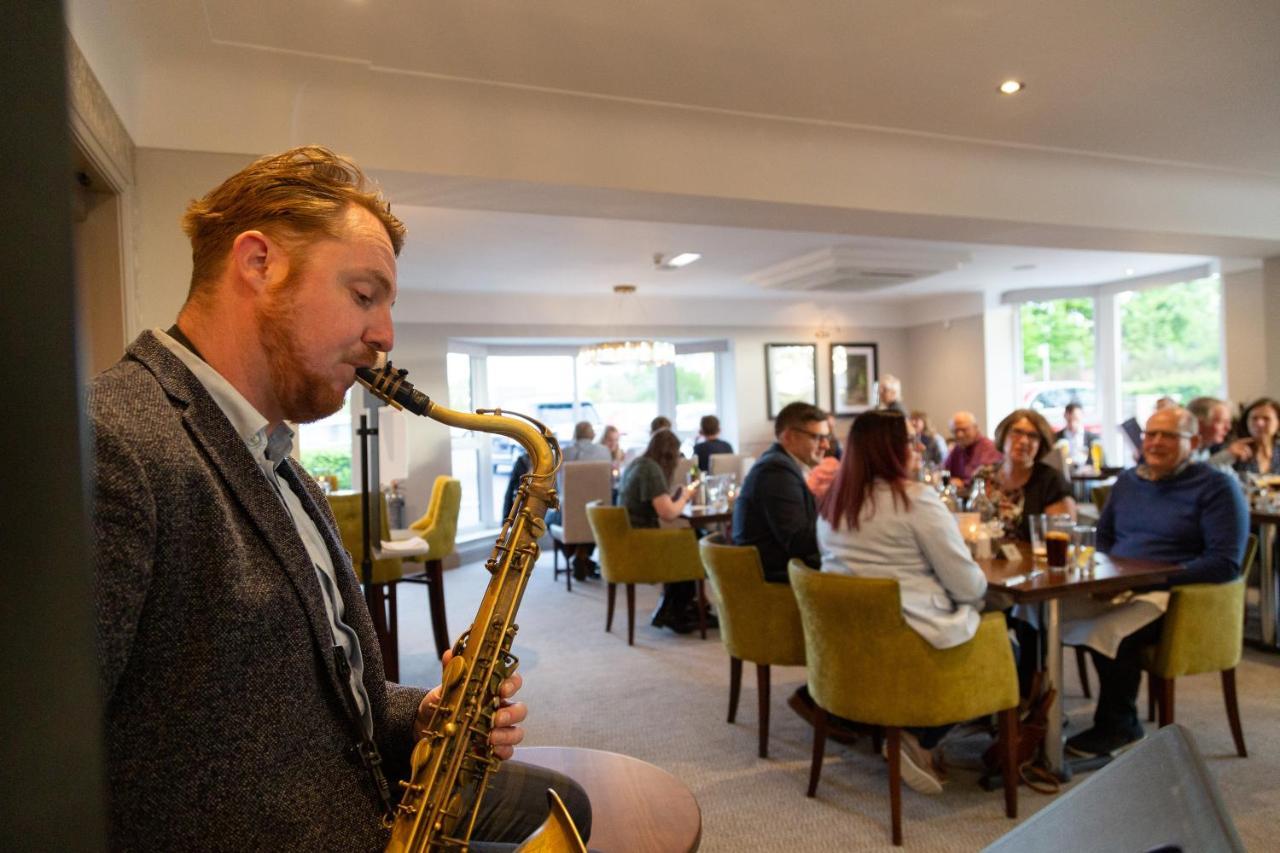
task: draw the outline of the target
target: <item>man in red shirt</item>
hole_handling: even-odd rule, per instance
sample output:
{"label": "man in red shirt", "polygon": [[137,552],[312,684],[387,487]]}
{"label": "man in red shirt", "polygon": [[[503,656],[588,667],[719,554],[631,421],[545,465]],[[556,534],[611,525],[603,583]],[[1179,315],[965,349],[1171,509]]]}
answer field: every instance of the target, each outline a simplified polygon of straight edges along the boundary
{"label": "man in red shirt", "polygon": [[944,462],[944,468],[949,471],[954,479],[966,483],[970,481],[975,471],[982,465],[1001,462],[1002,455],[991,440],[983,435],[974,415],[966,411],[959,411],[952,416],[950,424],[956,443]]}

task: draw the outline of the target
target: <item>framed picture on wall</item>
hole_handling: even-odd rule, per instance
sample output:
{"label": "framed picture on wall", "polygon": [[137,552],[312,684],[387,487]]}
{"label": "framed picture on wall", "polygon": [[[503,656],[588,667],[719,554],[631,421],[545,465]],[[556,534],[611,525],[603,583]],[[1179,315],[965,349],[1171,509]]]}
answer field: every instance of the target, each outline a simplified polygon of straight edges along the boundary
{"label": "framed picture on wall", "polygon": [[817,405],[817,346],[813,344],[770,343],[765,345],[766,390],[768,418],[772,420],[783,407],[790,403],[800,401]]}
{"label": "framed picture on wall", "polygon": [[834,413],[838,416],[857,415],[872,408],[874,404],[874,388],[878,378],[877,347],[876,343],[845,343],[831,345],[831,396]]}

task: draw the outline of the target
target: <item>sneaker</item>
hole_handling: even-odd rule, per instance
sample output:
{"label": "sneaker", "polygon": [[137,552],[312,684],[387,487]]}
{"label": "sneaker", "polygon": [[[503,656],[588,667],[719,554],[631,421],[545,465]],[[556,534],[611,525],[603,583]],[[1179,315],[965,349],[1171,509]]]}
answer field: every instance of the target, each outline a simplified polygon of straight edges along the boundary
{"label": "sneaker", "polygon": [[1114,732],[1095,726],[1068,739],[1065,745],[1066,752],[1071,755],[1084,758],[1103,757],[1113,757],[1127,750],[1142,740],[1146,734],[1140,729],[1135,732]]}
{"label": "sneaker", "polygon": [[[922,747],[914,736],[903,730],[900,739],[900,770],[903,781],[915,791],[928,795],[937,795],[943,791],[942,780],[935,771],[933,751]],[[882,754],[887,759],[888,743],[882,747]]]}

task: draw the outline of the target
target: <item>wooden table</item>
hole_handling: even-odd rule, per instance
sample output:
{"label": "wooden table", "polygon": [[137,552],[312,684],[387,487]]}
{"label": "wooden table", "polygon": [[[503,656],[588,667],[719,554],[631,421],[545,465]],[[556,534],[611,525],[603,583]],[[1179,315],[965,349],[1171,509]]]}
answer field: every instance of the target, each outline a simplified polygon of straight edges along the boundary
{"label": "wooden table", "polygon": [[1071,774],[1063,759],[1062,720],[1061,710],[1063,674],[1060,614],[1059,602],[1062,598],[1101,594],[1111,595],[1134,588],[1160,584],[1172,578],[1184,569],[1178,564],[1127,558],[1111,558],[1101,553],[1096,554],[1094,573],[1086,576],[1076,570],[1053,572],[1034,566],[1029,545],[1018,543],[1023,558],[1018,564],[996,558],[978,561],[991,587],[1007,593],[1017,604],[1041,604],[1048,682],[1057,688],[1057,698],[1048,713],[1045,749],[1050,769],[1065,779]]}
{"label": "wooden table", "polygon": [[719,511],[709,506],[695,506],[687,503],[681,514],[695,529],[719,529],[724,525],[732,522],[733,512],[731,506]]}
{"label": "wooden table", "polygon": [[515,750],[515,760],[560,772],[582,785],[589,797],[592,810],[592,828],[588,847],[601,853],[691,853],[699,848],[701,834],[701,812],[696,800],[686,785],[668,772],[639,759],[607,751],[566,747],[520,747]]}
{"label": "wooden table", "polygon": [[1274,560],[1277,527],[1280,523],[1280,513],[1263,511],[1251,511],[1250,516],[1251,522],[1259,527],[1259,545],[1261,553],[1260,594],[1259,614],[1260,618],[1261,640],[1265,647],[1273,650],[1278,647],[1278,626],[1277,621],[1280,616],[1280,605],[1277,598],[1277,581]]}

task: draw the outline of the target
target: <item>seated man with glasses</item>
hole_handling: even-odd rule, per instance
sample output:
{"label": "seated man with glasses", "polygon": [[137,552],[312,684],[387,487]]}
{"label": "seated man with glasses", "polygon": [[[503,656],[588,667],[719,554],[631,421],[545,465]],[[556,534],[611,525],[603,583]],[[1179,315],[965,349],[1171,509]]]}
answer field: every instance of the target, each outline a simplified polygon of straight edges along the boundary
{"label": "seated man with glasses", "polygon": [[[1229,582],[1239,575],[1248,531],[1248,516],[1242,492],[1235,479],[1205,464],[1190,461],[1199,439],[1195,417],[1182,408],[1172,407],[1159,410],[1148,419],[1142,438],[1144,462],[1119,476],[1097,526],[1097,549],[1114,557],[1140,558],[1180,564],[1185,569],[1174,578],[1176,584]],[[1099,675],[1100,687],[1093,727],[1067,740],[1067,751],[1079,756],[1110,755],[1122,750],[1144,737],[1135,706],[1141,675],[1141,649],[1159,641],[1163,614],[1169,603],[1167,590],[1123,595],[1108,601],[1069,599],[1064,602],[1064,642],[1089,647]]]}
{"label": "seated man with glasses", "polygon": [[783,407],[775,419],[776,442],[758,459],[747,474],[734,507],[732,534],[733,544],[755,546],[758,550],[766,579],[773,582],[788,583],[787,564],[791,558],[800,558],[816,568],[820,563],[816,535],[816,501],[806,484],[808,472],[822,460],[830,440],[830,429],[824,411],[808,403],[796,402]]}

